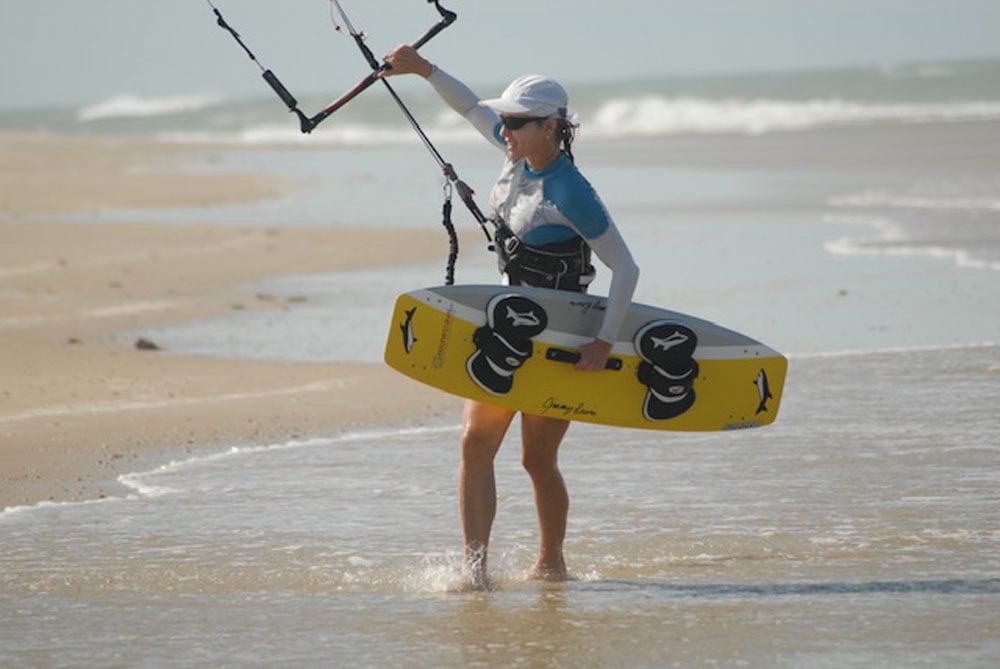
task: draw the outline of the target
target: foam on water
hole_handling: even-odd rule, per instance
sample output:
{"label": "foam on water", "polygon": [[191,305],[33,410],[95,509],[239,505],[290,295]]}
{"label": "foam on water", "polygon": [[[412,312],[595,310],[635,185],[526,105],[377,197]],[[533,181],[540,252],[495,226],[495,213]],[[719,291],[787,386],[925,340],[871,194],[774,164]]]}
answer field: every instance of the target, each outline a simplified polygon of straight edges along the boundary
{"label": "foam on water", "polygon": [[77,120],[83,123],[104,120],[126,118],[167,116],[190,113],[205,110],[220,104],[222,100],[216,95],[190,95],[153,98],[127,94],[121,94],[100,102],[80,108],[76,114]]}
{"label": "foam on water", "polygon": [[992,197],[934,197],[915,194],[903,194],[882,190],[866,190],[830,198],[830,205],[837,207],[867,208],[876,207],[884,207],[904,209],[923,209],[935,211],[1000,211],[1000,198]]}
{"label": "foam on water", "polygon": [[[588,136],[595,138],[698,135],[731,133],[753,135],[852,125],[989,121],[1000,119],[1000,102],[983,101],[962,103],[875,105],[835,99],[797,100],[763,99],[708,99],[685,97],[642,96],[610,99],[583,113],[581,118]],[[303,135],[295,124],[287,121],[247,125],[229,130],[165,130],[157,134],[158,139],[171,142],[214,142],[250,145],[313,145],[356,146],[404,145],[412,143],[412,131],[408,126],[352,121],[322,126],[309,135]],[[476,132],[465,126],[456,126],[454,118],[438,116],[425,126],[428,134],[441,143],[474,143],[482,140]]]}
{"label": "foam on water", "polygon": [[754,100],[736,99],[715,100],[692,98],[654,97],[613,99],[601,105],[592,117],[593,131],[598,136],[608,137],[732,133],[755,135],[773,132],[799,131],[812,128],[878,123],[924,123],[944,121],[953,122],[1000,119],[1000,102],[974,102],[954,104],[910,104],[888,105],[864,104],[845,100],[825,99],[803,101],[759,99]]}
{"label": "foam on water", "polygon": [[892,219],[858,216],[852,217],[839,216],[827,218],[829,222],[844,223],[871,228],[876,234],[872,237],[844,237],[826,242],[823,247],[832,254],[848,256],[863,255],[895,257],[905,257],[916,256],[951,261],[958,267],[966,269],[1000,271],[1000,260],[993,260],[978,258],[975,251],[932,244],[919,244],[909,236],[905,227]]}

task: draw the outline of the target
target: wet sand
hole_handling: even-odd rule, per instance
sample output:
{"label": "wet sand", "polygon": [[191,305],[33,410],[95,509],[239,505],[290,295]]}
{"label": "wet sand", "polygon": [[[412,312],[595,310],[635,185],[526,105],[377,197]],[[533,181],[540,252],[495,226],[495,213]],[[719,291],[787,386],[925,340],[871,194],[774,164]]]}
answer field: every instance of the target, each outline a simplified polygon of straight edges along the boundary
{"label": "wet sand", "polygon": [[[128,207],[204,206],[275,198],[295,188],[295,184],[258,175],[223,174],[190,167],[205,147],[44,135],[0,135],[0,482],[0,507],[97,498],[117,492],[117,475],[165,462],[193,449],[254,444],[365,427],[416,425],[458,405],[455,398],[429,391],[380,365],[307,364],[198,358],[136,347],[136,338],[122,333],[244,310],[293,308],[297,299],[255,293],[249,282],[280,275],[381,267],[439,257],[440,232],[407,231],[405,245],[396,231],[139,224],[65,223],[46,219],[58,214]],[[384,402],[390,382],[394,401]]]}

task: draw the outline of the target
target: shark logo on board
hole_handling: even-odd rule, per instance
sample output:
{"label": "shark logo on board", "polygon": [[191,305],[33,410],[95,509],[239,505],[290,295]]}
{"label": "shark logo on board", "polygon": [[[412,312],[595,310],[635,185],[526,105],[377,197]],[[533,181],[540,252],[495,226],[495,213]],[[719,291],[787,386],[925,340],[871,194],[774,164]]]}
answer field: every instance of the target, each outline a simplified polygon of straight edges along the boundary
{"label": "shark logo on board", "polygon": [[412,309],[405,311],[406,319],[400,326],[402,333],[404,349],[408,355],[412,350],[417,340],[415,336],[412,323],[417,307],[413,307]]}
{"label": "shark logo on board", "polygon": [[542,322],[533,310],[529,310],[521,312],[516,311],[510,306],[508,306],[506,315],[510,322],[511,327],[532,326],[537,326]]}
{"label": "shark logo on board", "polygon": [[767,411],[767,400],[774,398],[769,387],[768,379],[765,371],[762,368],[753,382],[757,389],[760,402],[756,411],[757,414]]}
{"label": "shark logo on board", "polygon": [[675,332],[666,337],[659,338],[651,336],[650,339],[654,348],[667,351],[674,347],[689,341],[689,337],[679,332]]}

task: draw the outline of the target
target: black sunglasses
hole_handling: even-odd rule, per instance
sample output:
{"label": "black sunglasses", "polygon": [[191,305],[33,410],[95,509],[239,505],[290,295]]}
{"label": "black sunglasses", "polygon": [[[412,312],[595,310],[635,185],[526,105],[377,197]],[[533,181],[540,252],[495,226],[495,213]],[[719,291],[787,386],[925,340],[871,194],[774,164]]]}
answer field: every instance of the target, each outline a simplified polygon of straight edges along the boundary
{"label": "black sunglasses", "polygon": [[509,130],[517,130],[521,129],[531,122],[542,121],[546,119],[542,117],[519,117],[501,116],[500,120],[503,127]]}

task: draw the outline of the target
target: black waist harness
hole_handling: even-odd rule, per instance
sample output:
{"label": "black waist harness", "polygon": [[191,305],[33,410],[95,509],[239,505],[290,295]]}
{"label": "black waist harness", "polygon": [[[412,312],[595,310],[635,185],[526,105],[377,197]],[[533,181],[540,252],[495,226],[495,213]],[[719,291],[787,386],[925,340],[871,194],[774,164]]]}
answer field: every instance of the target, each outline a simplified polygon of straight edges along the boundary
{"label": "black waist harness", "polygon": [[524,285],[551,288],[575,292],[585,292],[596,272],[591,263],[591,249],[584,239],[578,236],[565,242],[536,246],[524,244],[503,222],[497,222],[495,237],[495,247],[500,271],[507,274],[511,285]]}

